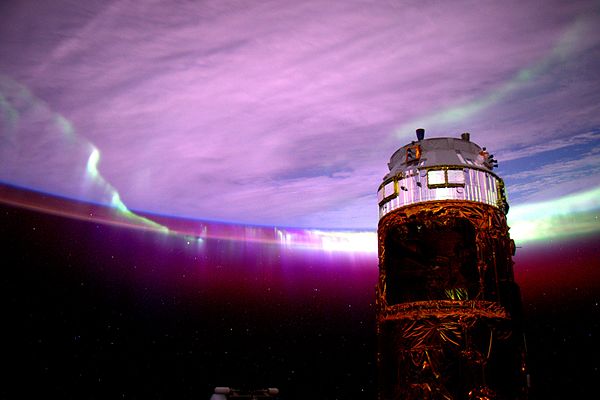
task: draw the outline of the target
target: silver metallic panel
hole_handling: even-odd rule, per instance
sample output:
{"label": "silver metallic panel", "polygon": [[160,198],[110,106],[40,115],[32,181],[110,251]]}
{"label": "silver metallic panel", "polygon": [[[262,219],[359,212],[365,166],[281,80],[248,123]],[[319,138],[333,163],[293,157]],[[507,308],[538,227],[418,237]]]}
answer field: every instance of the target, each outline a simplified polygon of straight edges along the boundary
{"label": "silver metallic panel", "polygon": [[[404,172],[406,177],[398,180],[398,195],[380,204],[379,211],[380,218],[393,210],[416,203],[444,200],[459,200],[479,202],[502,208],[499,192],[500,182],[496,175],[477,169],[466,168],[462,170],[450,168],[446,170],[438,169],[416,171],[412,170]],[[393,187],[393,181],[386,184],[385,187]],[[389,192],[385,191],[386,199]],[[429,187],[432,183],[435,187]]]}

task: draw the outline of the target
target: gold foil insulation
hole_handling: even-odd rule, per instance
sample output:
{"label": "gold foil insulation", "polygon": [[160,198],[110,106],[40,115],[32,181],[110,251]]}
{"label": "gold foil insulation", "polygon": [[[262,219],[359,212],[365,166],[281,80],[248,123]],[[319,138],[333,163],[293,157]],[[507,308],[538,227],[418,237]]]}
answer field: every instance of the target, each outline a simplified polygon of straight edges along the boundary
{"label": "gold foil insulation", "polygon": [[522,334],[520,294],[513,278],[512,259],[515,248],[510,238],[504,213],[496,207],[481,203],[460,201],[440,201],[414,204],[392,211],[380,220],[378,231],[379,257],[379,278],[376,290],[379,382],[379,399],[446,399],[523,399],[527,397],[525,382],[524,346]]}

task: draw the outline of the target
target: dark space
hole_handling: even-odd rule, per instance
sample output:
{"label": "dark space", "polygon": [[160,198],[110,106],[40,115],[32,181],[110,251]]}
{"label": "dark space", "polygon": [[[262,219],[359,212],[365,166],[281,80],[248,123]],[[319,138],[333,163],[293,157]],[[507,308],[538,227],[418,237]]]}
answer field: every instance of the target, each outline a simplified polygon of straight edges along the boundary
{"label": "dark space", "polygon": [[[9,399],[36,397],[86,399],[208,399],[215,385],[254,389],[278,386],[281,399],[375,399],[376,378],[375,359],[374,287],[377,276],[377,256],[283,249],[274,245],[208,239],[201,250],[189,248],[182,238],[60,217],[4,205],[0,207],[0,235],[3,251],[2,303],[4,307],[3,342],[4,383],[0,390],[0,398]],[[600,251],[597,238],[525,246],[517,251],[515,270],[522,292],[534,399],[574,398],[595,393],[599,376],[598,344],[600,308]]]}

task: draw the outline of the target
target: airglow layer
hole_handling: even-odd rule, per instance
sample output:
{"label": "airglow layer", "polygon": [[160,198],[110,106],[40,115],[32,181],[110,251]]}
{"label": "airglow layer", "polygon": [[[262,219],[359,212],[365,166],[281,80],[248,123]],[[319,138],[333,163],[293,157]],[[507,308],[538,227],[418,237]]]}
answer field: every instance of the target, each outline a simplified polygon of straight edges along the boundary
{"label": "airglow layer", "polygon": [[[186,241],[193,248],[201,251],[206,240],[243,241],[273,245],[292,250],[312,250],[316,251],[377,254],[377,236],[375,231],[366,230],[358,231],[344,231],[240,225],[206,221],[178,219],[164,216],[150,215],[141,216],[121,207],[120,199],[116,197],[111,207],[87,204],[65,199],[58,201],[53,198],[43,198],[37,201],[30,196],[17,196],[6,190],[0,190],[0,202],[45,213],[110,225],[169,234],[165,238]],[[569,195],[549,201],[513,206],[508,215],[511,237],[519,244],[587,236],[600,232],[600,187],[592,190]],[[130,218],[129,213],[135,217]]]}

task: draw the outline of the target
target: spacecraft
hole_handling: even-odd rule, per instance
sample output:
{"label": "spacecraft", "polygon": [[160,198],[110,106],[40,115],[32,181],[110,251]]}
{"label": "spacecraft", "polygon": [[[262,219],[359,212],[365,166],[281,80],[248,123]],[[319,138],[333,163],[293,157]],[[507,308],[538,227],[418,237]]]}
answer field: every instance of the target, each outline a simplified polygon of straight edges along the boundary
{"label": "spacecraft", "polygon": [[217,400],[240,399],[256,400],[261,399],[271,399],[276,398],[280,391],[276,388],[272,388],[247,391],[228,387],[217,387],[214,389],[214,393],[209,400]]}
{"label": "spacecraft", "polygon": [[378,351],[378,398],[382,400],[403,399],[483,400],[526,399],[528,395],[528,375],[525,360],[525,341],[523,333],[521,296],[513,274],[514,241],[510,239],[506,218],[508,207],[503,180],[494,172],[497,162],[488,151],[470,140],[470,133],[463,133],[460,138],[425,138],[425,130],[417,129],[417,140],[400,148],[390,157],[389,169],[378,189],[379,222],[378,231],[379,280],[376,289]]}

